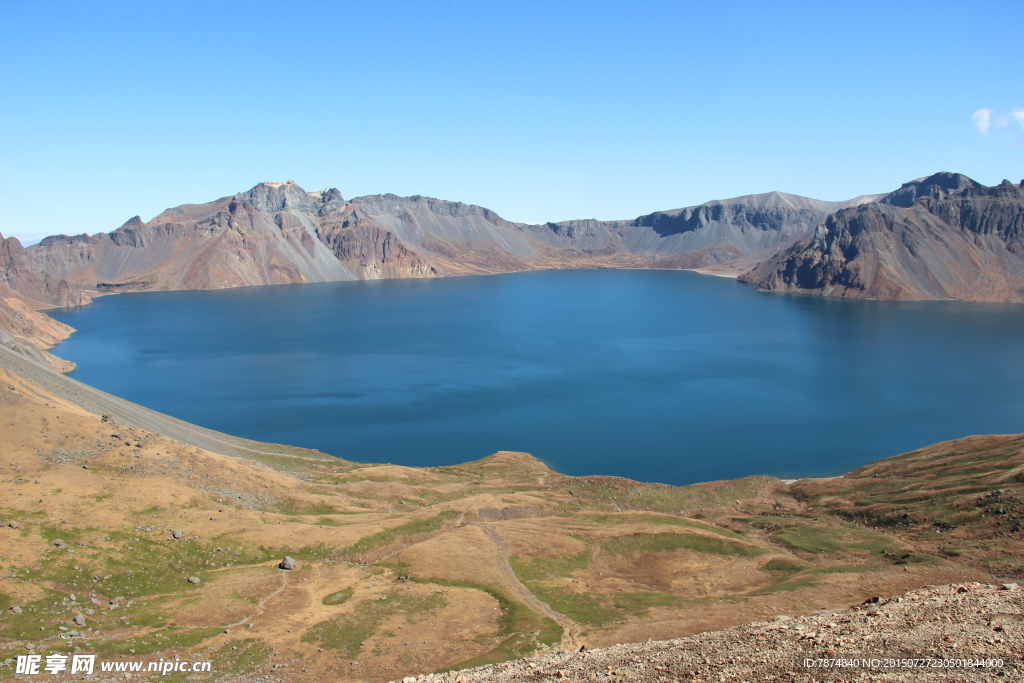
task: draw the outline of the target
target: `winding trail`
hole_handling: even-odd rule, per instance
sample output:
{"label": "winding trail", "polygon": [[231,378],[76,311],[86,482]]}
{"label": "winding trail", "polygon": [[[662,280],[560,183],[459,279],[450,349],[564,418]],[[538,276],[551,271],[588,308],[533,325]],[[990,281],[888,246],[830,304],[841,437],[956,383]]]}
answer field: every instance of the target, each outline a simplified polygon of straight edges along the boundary
{"label": "winding trail", "polygon": [[560,625],[563,630],[563,635],[560,645],[562,649],[571,651],[579,648],[581,631],[579,625],[569,617],[553,609],[531,592],[529,588],[520,581],[509,563],[509,549],[506,543],[500,536],[492,525],[481,523],[471,523],[469,525],[479,527],[496,546],[497,564],[505,586],[533,611],[540,615],[551,619]]}
{"label": "winding trail", "polygon": [[258,613],[245,618],[237,622],[225,625],[224,628],[228,629],[245,624],[252,619],[265,613],[265,604],[275,597],[288,587],[288,571],[282,571],[283,579],[282,585],[276,590],[258,602],[256,606]]}

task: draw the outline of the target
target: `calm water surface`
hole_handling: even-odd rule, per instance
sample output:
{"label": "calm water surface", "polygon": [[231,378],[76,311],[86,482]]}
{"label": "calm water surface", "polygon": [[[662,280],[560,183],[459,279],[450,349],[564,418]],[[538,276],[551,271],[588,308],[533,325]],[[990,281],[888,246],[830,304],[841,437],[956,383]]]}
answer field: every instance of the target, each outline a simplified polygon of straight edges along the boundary
{"label": "calm water surface", "polygon": [[829,475],[944,439],[979,433],[1024,432],[1024,306],[951,302],[897,303],[758,294],[730,280],[678,271],[581,270],[440,279],[309,284],[199,292],[155,292],[103,297],[90,307],[53,316],[79,329],[55,353],[79,363],[73,378],[193,423],[248,438],[315,448],[349,460],[420,465],[454,464],[502,450],[528,451],[568,474],[610,474],[675,484],[764,473],[784,477]]}

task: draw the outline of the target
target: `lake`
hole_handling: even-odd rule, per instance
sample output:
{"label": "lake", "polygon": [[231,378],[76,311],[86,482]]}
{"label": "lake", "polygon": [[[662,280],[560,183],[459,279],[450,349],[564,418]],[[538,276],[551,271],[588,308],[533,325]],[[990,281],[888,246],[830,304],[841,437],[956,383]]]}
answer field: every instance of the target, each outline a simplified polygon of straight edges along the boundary
{"label": "lake", "polygon": [[74,378],[145,406],[206,427],[247,438],[313,448],[348,460],[422,466],[464,463],[500,450],[527,451],[567,475],[606,474],[674,484],[766,474],[784,477],[836,475],[871,461],[967,434],[1024,432],[1024,305],[951,302],[878,302],[758,293],[731,280],[682,271],[630,270],[569,270],[435,279],[303,284],[222,290],[137,293],[102,297],[90,306],[53,315],[79,330],[53,352],[78,364]]}

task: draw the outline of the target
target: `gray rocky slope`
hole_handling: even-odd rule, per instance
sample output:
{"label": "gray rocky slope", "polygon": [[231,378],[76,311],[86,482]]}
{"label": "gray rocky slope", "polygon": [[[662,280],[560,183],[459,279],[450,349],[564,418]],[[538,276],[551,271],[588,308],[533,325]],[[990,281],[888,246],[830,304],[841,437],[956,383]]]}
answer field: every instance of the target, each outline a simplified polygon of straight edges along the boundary
{"label": "gray rocky slope", "polygon": [[876,202],[843,209],[827,217],[812,234],[753,268],[740,279],[766,291],[802,291],[834,296],[901,300],[954,299],[985,301],[1024,302],[1024,180],[1018,186],[1008,181],[989,188],[959,174],[940,173],[905,184]]}
{"label": "gray rocky slope", "polygon": [[[246,192],[202,205],[187,205],[169,209],[147,223],[136,217],[108,234],[49,237],[24,251],[25,268],[55,288],[62,282],[81,298],[89,294],[140,289],[192,289],[264,284],[504,272],[546,267],[571,267],[591,264],[695,268],[733,263],[749,257],[773,252],[811,230],[836,209],[874,199],[870,196],[846,202],[826,202],[778,193],[754,195],[638,217],[630,221],[581,220],[533,225],[508,222],[487,208],[417,196],[373,195],[346,201],[336,189],[309,193],[290,183],[263,183]],[[70,296],[47,292],[37,300],[63,304]]]}

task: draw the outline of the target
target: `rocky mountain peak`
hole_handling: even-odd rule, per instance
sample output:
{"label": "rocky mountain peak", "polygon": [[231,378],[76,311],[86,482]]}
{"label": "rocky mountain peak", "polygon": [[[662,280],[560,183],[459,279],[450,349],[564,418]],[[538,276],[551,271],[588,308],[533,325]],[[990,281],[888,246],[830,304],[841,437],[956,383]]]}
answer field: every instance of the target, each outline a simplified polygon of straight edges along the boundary
{"label": "rocky mountain peak", "polygon": [[310,213],[316,213],[319,208],[313,197],[293,181],[288,180],[282,183],[264,182],[257,185],[247,192],[236,195],[236,199],[249,203],[258,211],[272,213],[288,210],[297,210]]}
{"label": "rocky mountain peak", "polygon": [[879,201],[883,203],[904,208],[910,207],[919,197],[939,197],[953,193],[986,188],[972,179],[962,174],[947,172],[939,172],[927,177],[905,183],[897,190],[888,194]]}
{"label": "rocky mountain peak", "polygon": [[343,197],[341,192],[336,188],[331,188],[315,193],[311,193],[311,196],[319,197],[320,205],[319,211],[320,215],[339,209],[348,204]]}
{"label": "rocky mountain peak", "polygon": [[136,227],[144,225],[144,222],[138,214],[128,220],[118,229],[125,228],[129,228]]}

